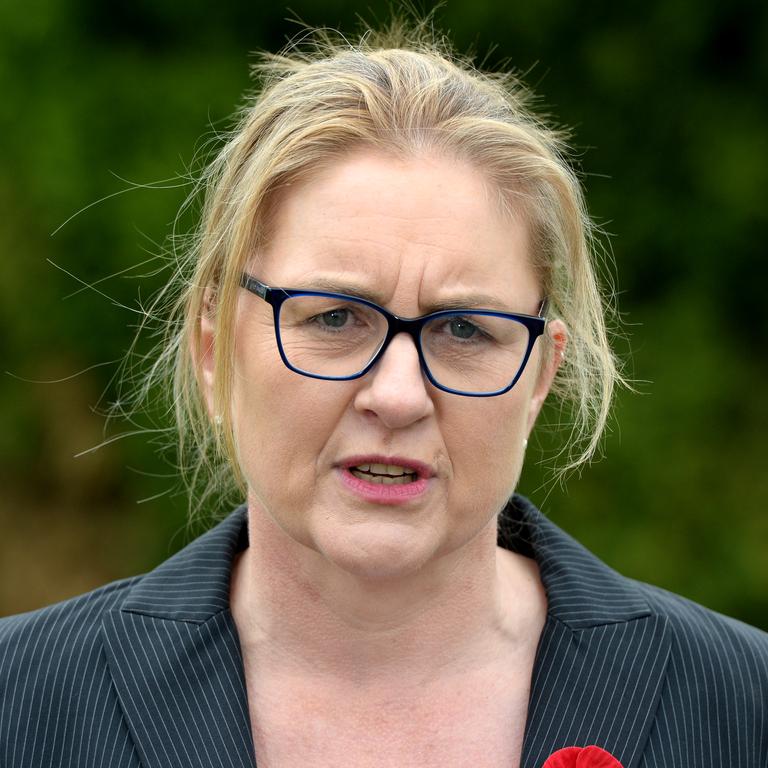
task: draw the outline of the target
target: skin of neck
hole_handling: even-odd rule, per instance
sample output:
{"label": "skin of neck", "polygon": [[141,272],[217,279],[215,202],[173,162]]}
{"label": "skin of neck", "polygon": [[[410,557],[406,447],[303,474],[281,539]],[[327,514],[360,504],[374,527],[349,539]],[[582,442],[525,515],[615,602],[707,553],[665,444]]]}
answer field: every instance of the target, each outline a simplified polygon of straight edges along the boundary
{"label": "skin of neck", "polygon": [[246,664],[258,659],[258,666],[273,665],[289,674],[305,674],[354,684],[399,679],[417,680],[422,684],[444,675],[446,668],[456,673],[490,666],[502,651],[525,652],[537,641],[546,615],[546,599],[534,561],[497,548],[495,517],[475,538],[459,549],[435,559],[417,572],[385,583],[363,580],[335,566],[317,552],[293,540],[260,508],[251,504],[249,518],[249,546],[234,562],[231,590],[231,606]]}

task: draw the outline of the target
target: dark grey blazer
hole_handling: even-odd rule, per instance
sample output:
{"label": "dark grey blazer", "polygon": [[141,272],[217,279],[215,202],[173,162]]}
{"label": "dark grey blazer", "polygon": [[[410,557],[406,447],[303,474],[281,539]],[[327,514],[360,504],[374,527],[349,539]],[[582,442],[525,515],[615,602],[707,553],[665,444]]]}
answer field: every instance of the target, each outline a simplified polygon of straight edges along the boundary
{"label": "dark grey blazer", "polygon": [[[245,546],[245,509],[241,509],[148,575],[114,583],[78,598],[42,610],[0,620],[0,766],[4,768],[72,766],[79,768],[210,768],[255,765],[238,637],[227,603],[232,554]],[[499,537],[503,546],[536,557],[548,596],[550,609],[537,654],[522,760],[523,768],[539,768],[548,755],[563,746],[597,744],[614,754],[626,768],[766,768],[768,761],[768,635],[668,593],[624,578],[606,566],[543,516],[527,501],[517,496],[502,515]]]}

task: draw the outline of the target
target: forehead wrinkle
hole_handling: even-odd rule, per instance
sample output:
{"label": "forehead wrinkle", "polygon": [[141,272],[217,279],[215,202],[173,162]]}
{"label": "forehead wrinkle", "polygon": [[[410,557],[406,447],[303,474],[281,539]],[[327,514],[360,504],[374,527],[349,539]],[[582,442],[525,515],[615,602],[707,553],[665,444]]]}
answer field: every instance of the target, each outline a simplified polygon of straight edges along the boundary
{"label": "forehead wrinkle", "polygon": [[452,220],[453,218],[450,213],[440,210],[434,212],[417,214],[418,213],[405,211],[401,213],[394,211],[367,213],[353,209],[339,212],[334,215],[333,219],[339,221],[346,221],[350,219],[357,221],[375,220],[383,217],[395,221],[409,224],[433,221],[439,222],[445,220]]}
{"label": "forehead wrinkle", "polygon": [[436,299],[428,304],[421,305],[425,313],[430,313],[443,310],[472,309],[478,309],[495,310],[505,312],[516,311],[499,298],[487,294],[475,293],[466,294],[462,293],[454,297],[448,297],[441,299]]}
{"label": "forehead wrinkle", "polygon": [[[387,250],[397,250],[398,261],[387,271],[379,255],[368,252],[369,260],[359,253],[349,254],[337,244],[332,253],[335,264],[331,270],[321,268],[303,273],[300,279],[280,287],[322,291],[352,295],[392,309],[395,313],[405,317],[414,316],[447,309],[485,309],[503,311],[520,311],[513,303],[492,291],[485,290],[473,278],[478,279],[487,284],[487,275],[462,248],[450,249],[464,258],[446,270],[444,261],[438,268],[439,275],[430,274],[430,258],[418,259],[408,267],[409,253],[387,246]],[[436,250],[444,252],[445,248],[429,243],[418,243],[417,247],[421,254]],[[406,311],[399,305],[404,299],[409,305],[412,298],[416,299],[416,311]],[[397,275],[397,280],[392,285],[386,277]],[[376,246],[381,246],[381,242],[375,239]],[[321,256],[324,249],[316,254]]]}
{"label": "forehead wrinkle", "polygon": [[[300,285],[290,287],[307,290],[316,290],[349,295],[364,299],[385,307],[388,302],[386,295],[381,291],[371,287],[353,278],[347,277],[318,276],[314,278],[310,276]],[[426,304],[419,302],[420,314],[427,314],[442,310],[465,309],[485,309],[503,311],[515,311],[498,297],[489,294],[459,292],[456,296],[437,299]]]}
{"label": "forehead wrinkle", "polygon": [[305,244],[304,251],[314,256],[331,260],[336,270],[349,268],[358,272],[362,262],[371,261],[377,268],[382,266],[382,260],[393,255],[398,256],[400,252],[398,245],[392,242],[385,242],[380,238],[360,234],[355,236],[343,235],[327,235],[316,239],[311,243]]}
{"label": "forehead wrinkle", "polygon": [[290,286],[305,290],[317,290],[332,293],[344,294],[364,299],[383,306],[386,302],[386,297],[382,292],[368,286],[352,278],[346,277],[340,278],[319,276],[314,278],[309,277],[299,286]]}
{"label": "forehead wrinkle", "polygon": [[[522,292],[506,285],[506,271],[500,261],[497,228],[522,225],[518,216],[500,209],[496,186],[480,173],[481,186],[468,206],[477,213],[475,226],[458,230],[455,225],[462,218],[457,207],[441,207],[433,197],[426,210],[412,210],[404,203],[408,196],[385,194],[386,205],[368,206],[371,200],[369,179],[352,194],[345,197],[346,207],[341,206],[335,189],[316,188],[313,199],[286,200],[287,227],[278,228],[279,240],[274,251],[275,261],[284,260],[280,286],[352,294],[389,308],[404,317],[445,309],[486,309],[504,311],[525,311],[522,305],[529,303]],[[291,268],[291,246],[295,247],[296,268]],[[517,244],[511,242],[513,262]],[[512,233],[510,240],[517,241],[517,234]],[[307,261],[310,269],[302,268]]]}

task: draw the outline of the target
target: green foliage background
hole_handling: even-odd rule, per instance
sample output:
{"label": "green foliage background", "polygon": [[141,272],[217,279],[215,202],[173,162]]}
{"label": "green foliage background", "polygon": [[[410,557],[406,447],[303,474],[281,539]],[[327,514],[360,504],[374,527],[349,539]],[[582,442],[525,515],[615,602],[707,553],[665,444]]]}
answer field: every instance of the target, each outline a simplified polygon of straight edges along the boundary
{"label": "green foliage background", "polygon": [[[655,0],[643,3],[505,2],[448,0],[436,17],[462,51],[472,47],[489,67],[508,59],[542,97],[542,107],[572,127],[592,213],[610,234],[629,343],[620,342],[641,394],[621,394],[604,460],[561,487],[548,484],[534,444],[521,486],[546,512],[616,568],[768,629],[768,578],[765,450],[768,323],[765,310],[768,158],[768,6],[760,1]],[[32,0],[0,4],[0,348],[5,374],[0,379],[0,614],[29,609],[152,566],[188,539],[186,501],[178,491],[172,466],[156,457],[155,434],[127,438],[73,459],[105,437],[100,411],[117,393],[112,376],[132,340],[139,305],[163,280],[156,257],[189,190],[182,178],[204,142],[214,142],[248,86],[249,51],[278,48],[299,30],[279,4],[157,0]],[[356,14],[385,19],[385,4],[300,0],[290,6],[307,23],[354,29]],[[108,437],[132,427],[125,424],[109,427]]]}

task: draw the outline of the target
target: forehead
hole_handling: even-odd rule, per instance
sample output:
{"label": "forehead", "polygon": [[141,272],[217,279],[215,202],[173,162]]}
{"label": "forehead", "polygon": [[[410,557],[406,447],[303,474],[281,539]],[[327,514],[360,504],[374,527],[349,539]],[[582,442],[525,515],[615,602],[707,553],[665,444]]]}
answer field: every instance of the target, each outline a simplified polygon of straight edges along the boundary
{"label": "forehead", "polygon": [[486,295],[507,308],[522,301],[537,302],[538,289],[529,257],[528,234],[522,218],[503,211],[498,190],[478,171],[466,163],[435,157],[399,159],[372,152],[361,152],[327,168],[303,184],[283,190],[273,210],[270,241],[252,266],[266,283],[286,287],[323,287],[333,284],[367,291],[385,305],[401,300],[424,306],[466,293]]}

